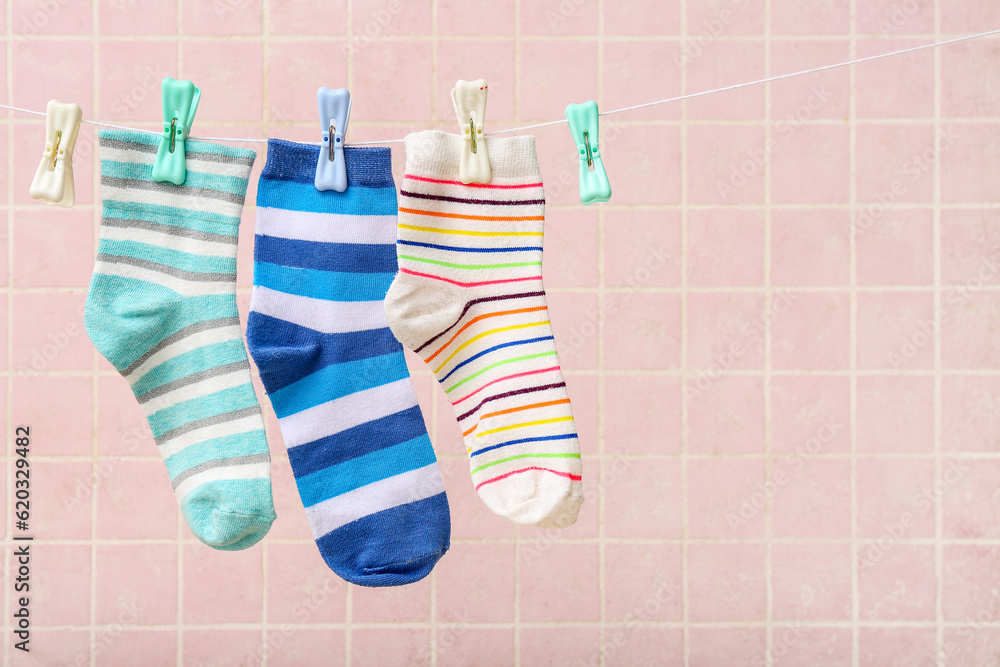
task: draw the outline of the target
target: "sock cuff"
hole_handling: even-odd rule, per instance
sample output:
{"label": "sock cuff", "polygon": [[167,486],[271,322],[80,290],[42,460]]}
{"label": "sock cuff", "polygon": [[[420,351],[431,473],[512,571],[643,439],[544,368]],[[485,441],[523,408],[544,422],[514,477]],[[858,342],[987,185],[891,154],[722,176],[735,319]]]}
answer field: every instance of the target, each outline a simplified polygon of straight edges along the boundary
{"label": "sock cuff", "polygon": [[[461,136],[438,130],[429,130],[408,134],[405,139],[406,157],[406,173],[421,176],[446,180],[458,180],[460,155],[464,147],[464,140]],[[526,181],[541,182],[541,177],[535,147],[535,138],[531,135],[493,138],[485,139],[489,156],[493,180]]]}
{"label": "sock cuff", "polygon": [[[261,174],[262,179],[282,180],[313,184],[320,150],[320,146],[277,139],[268,139],[267,161]],[[344,151],[349,187],[354,186],[378,188],[383,187],[394,187],[391,160],[391,150],[386,147],[353,147],[347,146]]]}
{"label": "sock cuff", "polygon": [[[156,153],[160,144],[161,138],[158,134],[128,130],[105,129],[98,132],[100,146],[105,146],[123,148],[129,148],[142,152]],[[227,161],[236,163],[251,168],[256,157],[256,152],[249,149],[238,148],[210,142],[193,140],[185,140],[185,149],[187,154],[195,154],[199,159],[209,160],[228,157]]]}

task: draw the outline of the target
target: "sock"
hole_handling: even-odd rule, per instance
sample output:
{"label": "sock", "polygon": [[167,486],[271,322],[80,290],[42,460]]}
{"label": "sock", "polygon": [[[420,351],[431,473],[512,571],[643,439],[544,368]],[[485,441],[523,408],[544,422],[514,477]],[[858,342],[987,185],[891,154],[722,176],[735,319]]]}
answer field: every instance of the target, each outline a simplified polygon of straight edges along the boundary
{"label": "sock", "polygon": [[390,586],[414,582],[426,576],[449,546],[450,518],[443,482],[406,366],[402,347],[387,326],[382,301],[397,269],[395,250],[396,194],[391,172],[391,154],[388,148],[346,148],[344,153],[348,177],[347,192],[318,191],[313,184],[319,147],[271,139],[258,191],[254,283],[248,327],[248,345],[279,421],[296,481],[317,545],[328,565],[345,580],[365,586]]}
{"label": "sock", "polygon": [[462,138],[436,130],[410,134],[406,140],[406,176],[401,190],[397,248],[400,270],[388,293],[385,306],[389,324],[398,339],[421,356],[433,371],[453,406],[466,442],[475,489],[491,510],[520,524],[564,527],[575,522],[582,501],[580,452],[571,408],[557,357],[541,276],[544,198],[532,136],[487,140],[493,178],[488,185],[464,185],[457,179]]}
{"label": "sock", "polygon": [[270,460],[261,411],[254,392],[235,299],[237,235],[254,152],[202,142],[187,142],[187,179],[183,186],[153,182],[151,174],[160,136],[135,131],[100,131],[102,210],[98,254],[85,305],[85,329],[97,349],[129,383],[144,411],[187,524],[200,541],[220,550],[244,550],[264,537],[275,517],[270,484]]}

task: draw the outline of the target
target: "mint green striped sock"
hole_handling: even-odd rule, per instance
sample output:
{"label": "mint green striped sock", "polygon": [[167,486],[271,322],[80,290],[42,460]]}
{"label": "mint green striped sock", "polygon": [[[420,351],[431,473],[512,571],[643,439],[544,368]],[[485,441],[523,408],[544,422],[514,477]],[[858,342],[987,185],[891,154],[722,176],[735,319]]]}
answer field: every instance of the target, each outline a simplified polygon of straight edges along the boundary
{"label": "mint green striped sock", "polygon": [[85,323],[88,335],[98,350],[129,383],[148,420],[186,522],[198,539],[219,550],[242,550],[263,539],[275,517],[270,482],[270,460],[261,411],[254,392],[235,299],[238,227],[255,152],[202,142],[187,142],[187,178],[183,186],[153,182],[152,165],[159,143],[158,135],[126,131],[101,131],[100,136],[103,213],[97,259],[86,302]]}

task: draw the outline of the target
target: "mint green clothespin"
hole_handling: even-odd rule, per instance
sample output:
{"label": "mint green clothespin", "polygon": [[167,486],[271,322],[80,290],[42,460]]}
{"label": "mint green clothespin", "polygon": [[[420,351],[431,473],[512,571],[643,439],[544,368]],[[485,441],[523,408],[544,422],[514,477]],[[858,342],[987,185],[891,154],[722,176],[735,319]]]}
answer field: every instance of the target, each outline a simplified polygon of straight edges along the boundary
{"label": "mint green clothespin", "polygon": [[153,166],[152,175],[153,180],[159,182],[167,182],[179,185],[184,184],[186,177],[186,162],[185,141],[190,132],[200,99],[200,89],[191,82],[167,77],[162,80],[162,100],[164,120],[164,130]]}
{"label": "mint green clothespin", "polygon": [[579,179],[580,201],[586,205],[596,201],[605,202],[611,198],[611,186],[600,154],[598,142],[599,114],[597,103],[593,100],[580,104],[569,104],[566,108],[565,113],[573,139],[578,149],[580,162]]}

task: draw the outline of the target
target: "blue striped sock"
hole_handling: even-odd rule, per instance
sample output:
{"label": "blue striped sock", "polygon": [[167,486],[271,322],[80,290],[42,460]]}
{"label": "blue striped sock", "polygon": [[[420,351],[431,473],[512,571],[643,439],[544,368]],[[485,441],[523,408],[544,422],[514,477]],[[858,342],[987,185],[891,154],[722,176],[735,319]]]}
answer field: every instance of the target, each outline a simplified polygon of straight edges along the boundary
{"label": "blue striped sock", "polygon": [[255,153],[204,142],[187,142],[187,181],[181,186],[153,182],[151,173],[160,137],[141,132],[101,131],[100,136],[103,213],[97,259],[86,302],[85,325],[93,344],[128,382],[144,410],[187,524],[200,540],[220,550],[245,549],[263,538],[275,517],[270,486],[270,459],[261,412],[254,392],[235,299],[237,237],[246,189]]}
{"label": "blue striped sock", "polygon": [[247,342],[279,421],[296,481],[315,539],[326,562],[338,575],[353,583],[370,586],[391,586],[414,582],[426,576],[449,546],[450,518],[443,482],[412,386],[401,347],[387,326],[383,301],[397,269],[395,244],[397,207],[388,148],[346,148],[349,184],[347,192],[318,191],[313,184],[318,147],[271,139],[258,190],[254,282]]}

